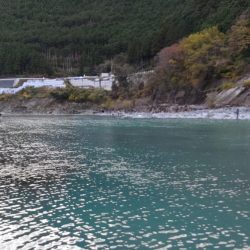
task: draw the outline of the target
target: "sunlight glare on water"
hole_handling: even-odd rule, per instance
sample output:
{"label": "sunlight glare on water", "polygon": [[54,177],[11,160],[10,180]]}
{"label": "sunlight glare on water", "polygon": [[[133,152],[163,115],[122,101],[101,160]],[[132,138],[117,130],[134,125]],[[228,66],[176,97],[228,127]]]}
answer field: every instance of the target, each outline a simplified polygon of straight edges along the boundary
{"label": "sunlight glare on water", "polygon": [[37,117],[3,117],[0,121],[0,250],[11,249],[157,249],[250,249],[250,123],[245,121],[167,120],[141,119],[124,119],[68,116],[56,117],[43,116]]}

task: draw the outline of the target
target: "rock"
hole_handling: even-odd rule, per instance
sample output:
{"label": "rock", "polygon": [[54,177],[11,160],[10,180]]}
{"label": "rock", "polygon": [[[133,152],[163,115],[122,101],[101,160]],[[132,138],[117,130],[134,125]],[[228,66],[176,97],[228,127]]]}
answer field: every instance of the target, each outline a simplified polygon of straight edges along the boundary
{"label": "rock", "polygon": [[25,106],[15,106],[14,108],[13,106],[12,112],[19,113],[26,113],[27,111],[27,107]]}
{"label": "rock", "polygon": [[232,89],[225,90],[221,92],[214,97],[214,106],[216,107],[220,107],[228,105],[232,105],[233,103],[246,89],[245,87],[236,87],[234,88],[230,88]]}
{"label": "rock", "polygon": [[180,90],[182,91],[178,91],[178,93],[176,95],[176,99],[183,98],[185,95],[186,94],[184,90]]}

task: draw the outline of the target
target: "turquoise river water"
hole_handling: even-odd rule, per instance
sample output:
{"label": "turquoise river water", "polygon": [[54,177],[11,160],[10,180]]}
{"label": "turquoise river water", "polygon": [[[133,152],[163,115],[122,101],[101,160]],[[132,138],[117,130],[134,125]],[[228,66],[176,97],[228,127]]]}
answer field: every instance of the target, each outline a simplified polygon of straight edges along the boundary
{"label": "turquoise river water", "polygon": [[0,121],[0,250],[30,249],[40,250],[55,249],[63,250],[86,249],[250,249],[250,121],[176,120],[128,119],[71,116],[53,117],[44,116],[37,117],[2,117]]}

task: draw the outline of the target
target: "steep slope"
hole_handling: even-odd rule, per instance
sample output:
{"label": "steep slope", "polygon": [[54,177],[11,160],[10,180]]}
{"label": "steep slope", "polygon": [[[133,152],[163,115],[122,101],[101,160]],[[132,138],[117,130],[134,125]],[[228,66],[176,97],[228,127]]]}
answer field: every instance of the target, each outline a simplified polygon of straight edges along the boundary
{"label": "steep slope", "polygon": [[41,0],[0,0],[0,75],[25,74],[67,74],[89,72],[93,72],[94,67],[102,61],[122,52],[128,53],[130,62],[146,61],[163,47],[193,32],[208,26],[217,25],[225,31],[237,16],[250,6],[249,0],[156,0]]}

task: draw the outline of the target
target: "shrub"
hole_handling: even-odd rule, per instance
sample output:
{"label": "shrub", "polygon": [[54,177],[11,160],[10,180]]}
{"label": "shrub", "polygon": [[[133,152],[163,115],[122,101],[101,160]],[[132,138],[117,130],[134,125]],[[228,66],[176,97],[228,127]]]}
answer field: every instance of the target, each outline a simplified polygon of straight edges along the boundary
{"label": "shrub", "polygon": [[250,78],[248,81],[247,79],[244,83],[244,87],[249,88],[250,88]]}
{"label": "shrub", "polygon": [[61,101],[65,101],[68,100],[70,94],[68,89],[67,88],[65,89],[58,89],[60,88],[53,90],[50,92],[50,96],[57,100]]}
{"label": "shrub", "polygon": [[132,100],[123,100],[120,104],[121,109],[128,110],[132,109],[134,106],[134,101]]}
{"label": "shrub", "polygon": [[105,90],[99,89],[87,89],[75,88],[71,88],[68,100],[74,102],[78,102],[80,103],[85,102],[89,102],[98,104],[103,102],[105,101],[107,97],[107,93]]}
{"label": "shrub", "polygon": [[84,89],[81,89],[73,88],[69,96],[69,101],[76,102],[87,102],[88,100],[88,94],[89,96],[88,90]]}
{"label": "shrub", "polygon": [[89,94],[88,99],[90,102],[96,103],[100,103],[106,100],[107,96],[106,92],[104,90],[98,89],[96,90],[94,90]]}
{"label": "shrub", "polygon": [[29,99],[33,97],[34,97],[36,91],[35,88],[31,87],[26,87],[28,88],[22,89],[19,93],[18,91],[17,96],[23,99]]}
{"label": "shrub", "polygon": [[5,101],[9,100],[12,96],[13,95],[7,94],[1,94],[0,97],[0,101]]}
{"label": "shrub", "polygon": [[116,105],[116,102],[110,98],[107,98],[105,102],[104,102],[102,106],[105,110],[106,109],[110,110],[115,109]]}
{"label": "shrub", "polygon": [[51,90],[45,87],[37,88],[32,87],[28,87],[24,89],[23,89],[15,95],[18,97],[22,99],[41,98],[45,98],[49,96]]}
{"label": "shrub", "polygon": [[220,87],[219,85],[219,90],[221,91],[228,90],[235,87],[235,83],[231,82],[227,82],[223,83]]}

